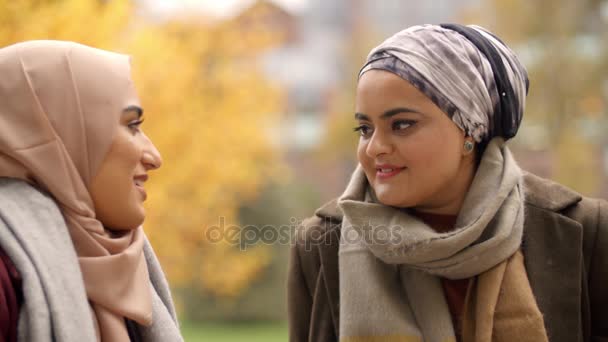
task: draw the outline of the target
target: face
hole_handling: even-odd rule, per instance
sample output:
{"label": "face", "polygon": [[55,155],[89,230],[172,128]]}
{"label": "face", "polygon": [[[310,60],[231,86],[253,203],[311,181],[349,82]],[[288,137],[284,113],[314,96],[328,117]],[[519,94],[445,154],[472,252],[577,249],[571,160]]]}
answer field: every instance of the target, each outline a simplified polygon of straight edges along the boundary
{"label": "face", "polygon": [[129,107],[122,114],[110,148],[100,168],[90,184],[89,191],[94,202],[97,218],[107,228],[118,230],[134,229],[142,224],[145,216],[143,204],[147,197],[144,184],[148,178],[148,171],[159,168],[162,162],[159,152],[142,130],[140,126],[142,122],[141,109],[137,107]]}
{"label": "face", "polygon": [[466,138],[471,141],[457,125],[428,98],[411,84],[393,73],[380,70],[370,70],[363,74],[358,83],[355,118],[358,123],[356,130],[361,134],[357,150],[358,159],[379,201],[386,205],[404,208],[410,208],[424,212],[456,215],[459,210],[475,172],[474,153],[465,151],[463,147]]}

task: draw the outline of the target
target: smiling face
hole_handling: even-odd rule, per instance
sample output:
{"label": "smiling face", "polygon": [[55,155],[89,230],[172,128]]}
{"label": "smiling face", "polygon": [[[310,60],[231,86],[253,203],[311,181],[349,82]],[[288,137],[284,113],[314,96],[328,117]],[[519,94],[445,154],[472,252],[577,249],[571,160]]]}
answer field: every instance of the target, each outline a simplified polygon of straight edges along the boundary
{"label": "smiling face", "polygon": [[393,73],[380,70],[370,70],[362,75],[357,86],[356,111],[355,118],[358,122],[357,131],[361,134],[357,150],[358,159],[379,201],[386,205],[404,208],[411,208],[424,212],[455,215],[459,210],[475,172],[474,152],[465,151],[463,147],[465,140],[470,140],[458,126],[428,98],[411,84]]}
{"label": "smiling face", "polygon": [[147,172],[159,168],[162,162],[160,154],[150,140],[143,132],[140,127],[142,120],[140,107],[132,106],[124,110],[117,126],[111,146],[89,187],[89,192],[93,200],[97,219],[107,228],[118,230],[134,229],[142,224],[145,216],[143,205],[147,195],[144,189],[144,184],[148,177]]}

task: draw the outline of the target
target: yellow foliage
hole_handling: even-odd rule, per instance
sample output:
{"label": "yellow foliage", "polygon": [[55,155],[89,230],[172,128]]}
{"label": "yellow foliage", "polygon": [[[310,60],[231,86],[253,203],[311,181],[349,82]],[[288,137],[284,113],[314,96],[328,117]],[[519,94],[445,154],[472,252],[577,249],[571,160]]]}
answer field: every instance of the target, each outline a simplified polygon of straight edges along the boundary
{"label": "yellow foliage", "polygon": [[0,45],[3,46],[24,40],[39,39],[71,40],[101,48],[109,48],[124,29],[131,11],[130,1],[112,1],[102,2],[98,1],[66,0],[44,1],[26,0],[22,1],[0,0]]}
{"label": "yellow foliage", "polygon": [[143,127],[163,155],[163,167],[153,173],[148,186],[151,195],[147,203],[146,231],[173,286],[191,286],[194,282],[216,296],[236,296],[249,286],[271,261],[268,248],[260,247],[244,252],[225,243],[212,243],[205,240],[206,229],[222,218],[235,224],[238,205],[255,197],[262,184],[280,175],[279,155],[266,127],[276,120],[282,94],[267,82],[258,70],[256,55],[281,38],[272,32],[240,29],[238,22],[227,22],[212,26],[201,25],[195,20],[154,24],[136,16],[132,3],[124,0],[106,1],[60,0],[38,1],[34,0],[18,1],[0,0],[0,46],[31,39],[48,39],[71,40],[97,47],[131,54],[133,63],[133,75],[145,112],[146,122]]}
{"label": "yellow foliage", "polygon": [[207,289],[213,289],[215,294],[220,296],[231,297],[237,296],[242,292],[244,285],[248,284],[251,279],[256,277],[271,261],[271,254],[269,250],[264,248],[256,248],[250,251],[234,252],[234,247],[225,243],[221,243],[212,248],[205,249],[204,257],[213,260],[223,260],[223,262],[208,263],[201,263],[200,271],[201,281]]}
{"label": "yellow foliage", "polygon": [[555,166],[555,179],[561,183],[571,187],[584,194],[595,194],[600,184],[600,176],[599,172],[601,169],[600,161],[596,159],[597,152],[592,144],[575,134],[564,134],[555,147],[556,154],[559,156]]}

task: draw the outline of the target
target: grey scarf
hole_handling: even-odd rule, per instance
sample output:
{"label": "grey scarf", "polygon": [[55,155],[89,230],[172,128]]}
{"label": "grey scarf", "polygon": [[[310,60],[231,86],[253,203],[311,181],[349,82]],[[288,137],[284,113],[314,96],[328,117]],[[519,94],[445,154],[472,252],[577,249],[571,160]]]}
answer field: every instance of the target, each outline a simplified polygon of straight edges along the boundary
{"label": "grey scarf", "polygon": [[[52,198],[20,180],[0,177],[0,245],[16,266],[23,280],[24,302],[20,312],[18,332],[19,340],[31,342],[64,341],[69,342],[96,341],[96,333],[93,324],[92,315],[84,287],[77,257],[61,213]],[[146,242],[144,252],[149,272],[153,302],[153,324],[147,327],[136,326],[142,341],[159,342],[172,342],[183,341],[179,329],[168,285],[158,262],[150,245]]]}
{"label": "grey scarf", "polygon": [[501,138],[494,138],[488,146],[458,217],[455,230],[440,234],[403,210],[374,202],[364,173],[360,167],[356,170],[346,190],[338,202],[344,214],[339,255],[340,289],[340,341],[385,341],[391,338],[410,338],[414,341],[442,342],[455,340],[454,330],[439,278],[462,279],[481,274],[505,260],[520,248],[523,229],[523,195],[521,171]]}

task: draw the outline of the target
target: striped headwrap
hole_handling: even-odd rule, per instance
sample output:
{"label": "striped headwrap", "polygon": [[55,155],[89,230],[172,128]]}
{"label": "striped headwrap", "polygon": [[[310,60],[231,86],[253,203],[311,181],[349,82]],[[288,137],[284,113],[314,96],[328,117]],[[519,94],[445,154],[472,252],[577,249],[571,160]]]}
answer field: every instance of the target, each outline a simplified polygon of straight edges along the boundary
{"label": "striped headwrap", "polygon": [[488,141],[496,135],[509,139],[515,136],[522,119],[529,83],[526,70],[511,49],[490,32],[478,26],[466,26],[453,24],[414,26],[399,32],[389,38],[371,51],[359,75],[373,69],[385,70],[396,74],[412,84],[429,98],[443,111],[469,136],[479,143]]}

